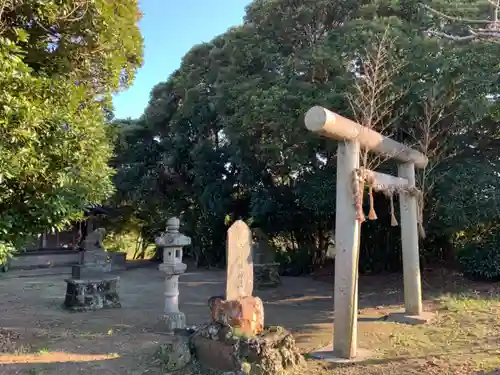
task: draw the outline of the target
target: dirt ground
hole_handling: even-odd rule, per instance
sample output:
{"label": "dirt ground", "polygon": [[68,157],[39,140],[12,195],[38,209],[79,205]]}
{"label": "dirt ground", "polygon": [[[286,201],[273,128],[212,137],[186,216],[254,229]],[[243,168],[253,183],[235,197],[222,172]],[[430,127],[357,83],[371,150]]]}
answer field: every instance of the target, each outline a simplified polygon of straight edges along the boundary
{"label": "dirt ground", "polygon": [[[23,273],[19,271],[11,271],[0,278],[1,326],[11,337],[0,342],[0,375],[46,375],[65,374],[154,375],[162,373],[154,362],[153,355],[159,343],[168,341],[170,337],[162,332],[157,320],[163,309],[164,276],[152,266],[121,272],[120,293],[123,308],[83,313],[69,313],[61,308],[65,292],[64,274]],[[375,277],[360,278],[360,297],[359,346],[371,350],[372,356],[366,363],[344,366],[308,361],[307,373],[312,374],[437,374],[497,374],[493,371],[500,366],[500,306],[496,286],[465,283],[454,275],[438,272],[429,272],[423,282],[426,309],[437,310],[437,319],[427,326],[408,326],[377,320],[385,314],[401,307],[403,297],[401,292],[402,282],[399,276]],[[326,345],[332,341],[333,315],[332,283],[302,277],[298,278],[283,278],[283,285],[276,289],[255,293],[264,300],[266,325],[282,325],[293,332],[302,351],[306,353]],[[188,324],[201,324],[209,319],[207,297],[223,294],[225,273],[199,270],[182,275],[180,281],[180,308],[186,315]]]}

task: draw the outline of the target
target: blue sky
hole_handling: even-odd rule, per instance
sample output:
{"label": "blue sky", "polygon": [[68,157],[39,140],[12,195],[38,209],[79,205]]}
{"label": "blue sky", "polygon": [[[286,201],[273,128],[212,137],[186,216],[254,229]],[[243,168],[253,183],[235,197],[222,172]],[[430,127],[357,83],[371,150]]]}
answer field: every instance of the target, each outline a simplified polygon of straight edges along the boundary
{"label": "blue sky", "polygon": [[137,74],[133,86],[126,91],[115,96],[113,101],[115,109],[115,118],[139,117],[143,112],[148,102],[151,89],[158,83],[166,80],[171,73],[180,66],[181,59],[194,45],[209,41],[214,37],[225,32],[230,27],[242,23],[245,6],[249,4],[252,0],[140,0],[140,7],[144,16],[140,23],[140,28],[145,42],[144,57],[144,64]]}

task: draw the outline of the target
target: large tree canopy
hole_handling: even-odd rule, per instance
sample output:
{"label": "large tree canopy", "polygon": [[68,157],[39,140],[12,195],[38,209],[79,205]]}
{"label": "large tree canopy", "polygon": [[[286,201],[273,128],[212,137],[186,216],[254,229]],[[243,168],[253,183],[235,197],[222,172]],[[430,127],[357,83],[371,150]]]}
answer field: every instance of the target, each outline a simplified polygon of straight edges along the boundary
{"label": "large tree canopy", "polygon": [[106,114],[109,110],[111,94],[129,85],[142,59],[142,41],[137,25],[139,14],[136,0],[105,1],[73,0],[49,1],[28,0],[3,3],[0,12],[0,154],[0,241],[15,243],[48,228],[62,225],[69,220],[79,216],[86,205],[100,202],[113,192],[111,179],[112,171],[108,164],[112,149],[106,123]]}
{"label": "large tree canopy", "polygon": [[[303,124],[303,115],[312,105],[322,105],[419,149],[431,157],[430,167],[418,175],[421,188],[425,191],[429,252],[433,252],[444,239],[449,242],[452,234],[498,217],[495,204],[478,204],[486,199],[499,200],[490,188],[498,183],[498,151],[492,145],[498,137],[498,104],[496,100],[500,50],[490,43],[455,44],[445,38],[436,38],[429,34],[430,29],[447,31],[449,26],[418,1],[300,0],[255,0],[248,6],[244,24],[230,29],[210,42],[193,47],[185,56],[180,67],[168,80],[155,86],[143,117],[137,122],[123,126],[127,134],[143,134],[152,146],[121,155],[126,159],[117,164],[123,203],[147,211],[149,202],[155,201],[155,219],[145,225],[158,223],[158,214],[182,214],[188,234],[192,236],[196,255],[206,263],[223,260],[225,231],[232,220],[242,218],[265,230],[288,257],[303,256],[310,262],[321,262],[330,243],[334,223],[336,144],[307,133]],[[384,197],[379,197],[377,205],[380,221],[365,225],[362,246],[366,269],[399,268],[398,237],[390,227],[387,204]],[[134,201],[134,192],[125,181],[143,180],[154,174],[154,193]],[[463,196],[462,183],[476,192],[475,198],[468,200]],[[394,166],[385,164],[380,167],[392,171]],[[459,208],[461,215],[450,214]]]}

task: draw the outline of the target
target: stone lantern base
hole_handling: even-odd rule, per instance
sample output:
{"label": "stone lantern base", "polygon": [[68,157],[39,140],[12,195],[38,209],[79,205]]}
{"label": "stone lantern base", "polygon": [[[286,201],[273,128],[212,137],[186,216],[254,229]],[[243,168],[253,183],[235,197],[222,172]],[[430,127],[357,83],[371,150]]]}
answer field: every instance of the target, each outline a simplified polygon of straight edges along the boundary
{"label": "stone lantern base", "polygon": [[182,312],[178,312],[174,313],[165,313],[160,317],[160,321],[162,325],[165,329],[167,331],[172,332],[177,329],[184,329],[186,326],[186,318],[184,313]]}

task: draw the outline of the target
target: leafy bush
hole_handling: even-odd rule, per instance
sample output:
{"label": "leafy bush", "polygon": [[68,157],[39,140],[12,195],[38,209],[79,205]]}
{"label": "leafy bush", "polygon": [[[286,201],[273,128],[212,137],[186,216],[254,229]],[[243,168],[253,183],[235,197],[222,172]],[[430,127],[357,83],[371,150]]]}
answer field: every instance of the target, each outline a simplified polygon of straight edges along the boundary
{"label": "leafy bush", "polygon": [[139,256],[143,250],[145,258],[151,257],[154,252],[154,245],[147,242],[137,231],[129,231],[127,232],[111,232],[107,234],[103,242],[104,247],[107,251],[116,252],[126,252],[131,257]]}
{"label": "leafy bush", "polygon": [[470,241],[465,244],[459,252],[458,257],[461,270],[466,277],[472,280],[481,281],[488,281],[495,282],[500,281],[500,228],[495,228],[481,235],[478,235]]}
{"label": "leafy bush", "polygon": [[0,267],[4,267],[8,262],[9,260],[13,255],[15,251],[15,247],[10,243],[2,241],[0,241]]}
{"label": "leafy bush", "polygon": [[298,276],[310,273],[312,260],[311,251],[305,248],[298,249],[287,249],[287,251],[283,251],[277,252],[276,260],[280,265],[280,274],[287,276]]}

